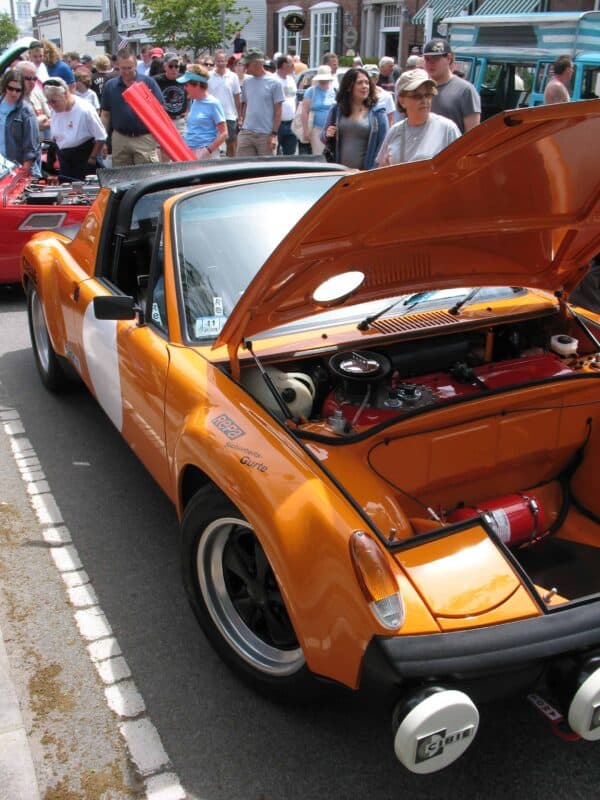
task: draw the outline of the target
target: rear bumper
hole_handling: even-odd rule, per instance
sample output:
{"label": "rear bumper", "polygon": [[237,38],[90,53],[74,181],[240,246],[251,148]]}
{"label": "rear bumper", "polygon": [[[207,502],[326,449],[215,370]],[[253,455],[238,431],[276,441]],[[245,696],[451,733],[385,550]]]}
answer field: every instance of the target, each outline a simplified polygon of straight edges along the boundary
{"label": "rear bumper", "polygon": [[417,679],[490,674],[542,663],[565,654],[581,652],[594,647],[600,647],[600,601],[589,605],[575,607],[530,619],[472,630],[416,636],[400,636],[392,638],[376,637],[370,643],[365,658],[365,668],[381,679],[394,682]]}

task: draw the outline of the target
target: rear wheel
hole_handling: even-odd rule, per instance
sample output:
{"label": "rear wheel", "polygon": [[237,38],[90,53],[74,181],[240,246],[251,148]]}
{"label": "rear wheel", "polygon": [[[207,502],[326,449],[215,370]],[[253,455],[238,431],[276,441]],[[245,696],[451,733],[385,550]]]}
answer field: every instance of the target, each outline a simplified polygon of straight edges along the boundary
{"label": "rear wheel", "polygon": [[262,547],[251,526],[234,506],[211,484],[198,492],[187,507],[182,523],[184,580],[193,609],[209,641],[225,662],[255,688],[282,699],[301,699],[314,693],[317,683],[308,670],[272,569]]}
{"label": "rear wheel", "polygon": [[27,304],[29,328],[33,351],[37,369],[43,383],[50,391],[57,392],[64,388],[67,383],[67,375],[59,359],[52,346],[46,323],[44,310],[38,292],[34,286],[30,284],[27,294]]}

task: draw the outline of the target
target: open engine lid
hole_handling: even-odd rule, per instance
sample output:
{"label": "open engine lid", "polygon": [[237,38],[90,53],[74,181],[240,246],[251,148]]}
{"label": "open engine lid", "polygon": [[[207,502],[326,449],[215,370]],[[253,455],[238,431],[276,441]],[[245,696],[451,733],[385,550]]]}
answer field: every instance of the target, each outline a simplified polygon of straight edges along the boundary
{"label": "open engine lid", "polygon": [[243,295],[214,345],[237,346],[242,340],[263,331],[323,311],[328,305],[316,302],[312,294],[326,279],[349,272],[364,272],[364,282],[342,302],[351,304],[434,288],[509,285],[551,290],[572,289],[583,275],[591,257],[600,251],[600,170],[595,154],[600,135],[600,99],[500,113],[464,136],[431,160],[346,175],[312,207],[270,256]]}

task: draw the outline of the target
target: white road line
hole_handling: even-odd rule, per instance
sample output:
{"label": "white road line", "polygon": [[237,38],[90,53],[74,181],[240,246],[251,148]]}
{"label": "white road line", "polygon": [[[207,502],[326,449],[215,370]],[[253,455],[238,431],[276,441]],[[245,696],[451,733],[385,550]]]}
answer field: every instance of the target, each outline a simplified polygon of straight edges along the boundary
{"label": "white road line", "polygon": [[[74,610],[75,621],[82,637],[86,641],[90,658],[104,685],[107,704],[120,720],[119,729],[125,741],[132,760],[143,779],[148,800],[185,800],[185,793],[164,748],[157,730],[147,715],[144,701],[131,676],[131,672],[105,615],[98,603],[96,593],[85,571],[59,508],[53,496],[34,449],[25,435],[25,430],[17,410],[4,408],[0,413],[0,420],[10,441],[12,453],[28,492],[31,504],[42,527],[42,535],[49,547],[50,555],[65,584],[66,591]],[[83,466],[87,462],[76,462]]]}

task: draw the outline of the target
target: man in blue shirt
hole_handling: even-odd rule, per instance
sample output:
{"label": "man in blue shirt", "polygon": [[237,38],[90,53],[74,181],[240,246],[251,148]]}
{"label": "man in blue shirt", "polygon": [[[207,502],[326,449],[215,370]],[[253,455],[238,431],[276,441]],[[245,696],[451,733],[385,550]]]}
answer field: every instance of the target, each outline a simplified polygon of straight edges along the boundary
{"label": "man in blue shirt", "polygon": [[118,52],[117,61],[120,74],[106,83],[103,89],[101,107],[101,118],[107,132],[112,132],[112,166],[124,166],[143,163],[156,163],[158,159],[156,142],[146,127],[123,98],[123,92],[136,81],[145,83],[163,106],[162,92],[154,79],[137,73],[135,54],[126,48]]}

